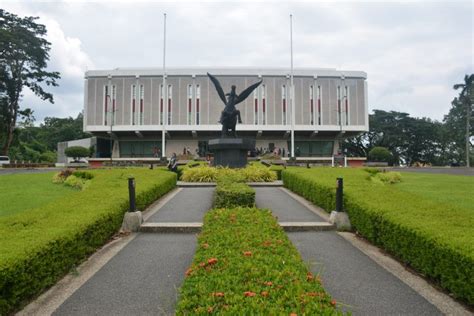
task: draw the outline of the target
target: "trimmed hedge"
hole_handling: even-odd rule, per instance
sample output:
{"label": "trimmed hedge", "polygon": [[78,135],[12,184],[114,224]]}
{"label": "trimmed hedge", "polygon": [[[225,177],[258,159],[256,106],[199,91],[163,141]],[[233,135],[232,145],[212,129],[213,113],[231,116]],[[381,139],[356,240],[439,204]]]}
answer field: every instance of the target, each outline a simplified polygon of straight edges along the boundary
{"label": "trimmed hedge", "polygon": [[219,181],[217,184],[214,197],[214,207],[219,208],[226,208],[240,206],[247,207],[251,207],[255,205],[255,195],[256,193],[254,189],[244,183],[225,181]]}
{"label": "trimmed hedge", "polygon": [[254,208],[238,208],[234,209],[215,209],[206,214],[202,231],[198,238],[198,247],[191,266],[186,272],[186,278],[180,290],[180,296],[176,311],[176,315],[201,315],[208,314],[231,315],[290,315],[294,313],[300,315],[334,315],[343,314],[335,308],[336,303],[325,291],[318,276],[313,276],[290,241],[269,210],[261,210]]}
{"label": "trimmed hedge", "polygon": [[[344,204],[352,225],[359,233],[373,243],[381,247],[452,293],[458,298],[470,304],[474,304],[474,217],[472,212],[462,207],[425,198],[416,192],[397,189],[400,184],[383,184],[368,180],[367,173],[362,170],[346,169],[315,168],[310,171],[306,169],[290,168],[281,173],[286,187],[327,210],[334,210],[336,177],[344,176],[345,189]],[[416,176],[405,173],[404,178]]]}
{"label": "trimmed hedge", "polygon": [[90,184],[86,189],[66,198],[56,200],[39,208],[24,211],[16,215],[0,218],[0,315],[6,315],[21,307],[27,301],[52,285],[59,279],[84,260],[99,247],[103,245],[120,228],[123,216],[128,206],[128,196],[127,177],[132,174],[136,179],[137,187],[137,209],[141,210],[175,187],[176,183],[176,174],[160,170],[134,169],[90,170],[93,177]]}

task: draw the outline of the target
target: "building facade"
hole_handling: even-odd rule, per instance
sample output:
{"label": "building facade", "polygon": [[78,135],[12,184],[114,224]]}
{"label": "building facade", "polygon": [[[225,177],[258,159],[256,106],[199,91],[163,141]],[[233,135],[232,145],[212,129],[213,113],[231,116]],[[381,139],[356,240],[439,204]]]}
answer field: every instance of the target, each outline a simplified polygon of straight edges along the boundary
{"label": "building facade", "polygon": [[[85,75],[84,130],[98,137],[111,139],[111,153],[100,153],[100,158],[131,159],[158,157],[162,155],[162,134],[165,134],[165,154],[189,152],[201,155],[207,154],[207,141],[220,136],[221,126],[218,121],[224,106],[206,72],[215,75],[221,83],[225,92],[230,91],[232,85],[237,85],[237,93],[259,80],[264,81],[253,94],[237,106],[241,113],[243,123],[236,126],[239,137],[255,137],[257,149],[271,151],[278,149],[286,157],[291,150],[290,143],[292,112],[290,73],[287,69],[228,68],[222,69],[167,69],[163,87],[163,71],[159,69],[113,69],[87,71]],[[340,140],[368,130],[367,75],[361,71],[338,71],[334,69],[294,69],[294,112],[295,150],[300,157],[329,158],[338,151]]]}

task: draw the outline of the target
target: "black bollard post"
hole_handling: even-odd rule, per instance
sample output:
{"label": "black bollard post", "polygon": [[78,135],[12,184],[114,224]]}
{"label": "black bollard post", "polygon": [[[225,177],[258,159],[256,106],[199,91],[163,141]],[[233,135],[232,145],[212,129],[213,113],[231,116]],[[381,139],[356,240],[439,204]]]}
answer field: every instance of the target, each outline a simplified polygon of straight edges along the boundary
{"label": "black bollard post", "polygon": [[343,212],[343,178],[337,178],[336,200],[336,212]]}
{"label": "black bollard post", "polygon": [[128,178],[129,199],[129,212],[135,212],[135,180],[133,177],[129,177],[131,178]]}
{"label": "black bollard post", "polygon": [[154,166],[152,162],[150,165],[150,170],[153,170]]}

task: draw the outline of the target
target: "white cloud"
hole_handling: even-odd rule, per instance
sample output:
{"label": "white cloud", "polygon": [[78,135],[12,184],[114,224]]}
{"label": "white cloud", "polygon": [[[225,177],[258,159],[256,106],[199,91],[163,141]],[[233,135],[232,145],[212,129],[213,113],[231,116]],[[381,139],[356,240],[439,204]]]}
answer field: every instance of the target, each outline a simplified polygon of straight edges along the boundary
{"label": "white cloud", "polygon": [[52,115],[76,115],[82,108],[83,72],[88,68],[105,69],[119,67],[161,67],[162,61],[163,11],[168,13],[167,66],[238,66],[289,67],[289,12],[294,15],[294,46],[296,67],[316,67],[366,71],[368,75],[370,108],[404,111],[416,116],[427,116],[440,120],[448,111],[452,99],[456,94],[451,85],[462,80],[464,73],[473,73],[473,4],[469,1],[450,3],[419,1],[385,2],[368,2],[360,3],[342,1],[317,3],[311,2],[177,2],[139,2],[129,3],[117,1],[96,3],[72,3],[68,1],[59,3],[21,3],[5,2],[0,5],[17,14],[39,15],[48,28],[48,37],[52,43],[50,68],[62,73],[61,87],[55,91],[56,104],[52,107],[43,105],[36,108],[37,116]]}

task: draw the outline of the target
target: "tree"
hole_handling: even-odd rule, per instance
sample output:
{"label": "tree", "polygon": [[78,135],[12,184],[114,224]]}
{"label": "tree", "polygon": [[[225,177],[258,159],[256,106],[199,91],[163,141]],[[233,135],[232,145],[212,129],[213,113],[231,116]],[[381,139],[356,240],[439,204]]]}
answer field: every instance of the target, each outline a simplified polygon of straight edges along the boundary
{"label": "tree", "polygon": [[49,72],[45,70],[49,59],[50,43],[44,38],[47,32],[44,25],[36,23],[37,17],[26,17],[22,18],[14,14],[9,13],[0,8],[0,104],[1,108],[0,113],[0,126],[4,135],[1,139],[3,143],[2,149],[2,153],[7,155],[12,142],[19,114],[23,88],[27,87],[36,95],[42,99],[54,103],[52,94],[45,91],[43,86],[57,86],[57,81],[60,77],[59,72]]}
{"label": "tree", "polygon": [[74,158],[74,161],[80,161],[81,158],[85,157],[89,157],[90,153],[90,150],[91,149],[80,146],[73,146],[65,149],[65,154],[67,157],[71,157]]}
{"label": "tree", "polygon": [[383,162],[392,163],[393,158],[392,154],[387,148],[383,147],[373,147],[370,151],[368,155],[368,157],[369,161],[378,162]]}
{"label": "tree", "polygon": [[[474,74],[468,75],[466,74],[464,78],[464,83],[456,84],[452,87],[456,90],[461,89],[457,102],[453,103],[453,106],[458,107],[464,108],[465,114],[464,113],[465,129],[465,162],[467,167],[470,167],[470,146],[471,148],[470,138],[472,134],[471,127],[472,105],[474,102]],[[462,114],[459,116],[463,116]]]}

